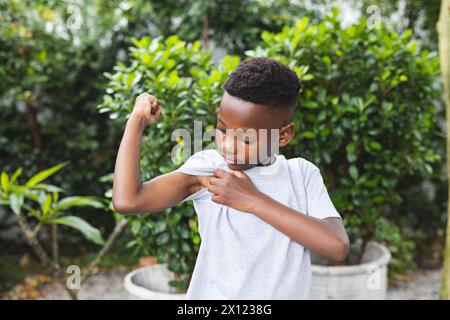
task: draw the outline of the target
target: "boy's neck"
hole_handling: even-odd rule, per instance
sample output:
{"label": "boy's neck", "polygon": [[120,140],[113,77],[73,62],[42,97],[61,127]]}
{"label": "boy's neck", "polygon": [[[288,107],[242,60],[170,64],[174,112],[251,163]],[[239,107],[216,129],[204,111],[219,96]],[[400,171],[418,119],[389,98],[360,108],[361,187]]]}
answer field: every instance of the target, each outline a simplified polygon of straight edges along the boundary
{"label": "boy's neck", "polygon": [[265,160],[260,162],[257,166],[268,166],[273,164],[276,160],[276,156],[274,153],[273,155]]}

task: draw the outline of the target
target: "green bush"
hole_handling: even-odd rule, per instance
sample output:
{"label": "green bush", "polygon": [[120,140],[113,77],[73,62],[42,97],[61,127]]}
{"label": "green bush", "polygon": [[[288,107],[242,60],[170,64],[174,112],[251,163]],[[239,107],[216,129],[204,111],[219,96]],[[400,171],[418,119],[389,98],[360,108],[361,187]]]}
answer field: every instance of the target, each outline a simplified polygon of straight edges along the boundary
{"label": "green bush", "polygon": [[[105,74],[110,81],[103,103],[99,107],[100,112],[108,112],[110,117],[123,125],[132,108],[137,95],[145,91],[155,95],[160,100],[163,113],[159,121],[149,128],[142,139],[141,164],[142,180],[148,180],[158,175],[175,170],[187,154],[177,153],[177,164],[171,161],[171,152],[176,145],[186,143],[180,139],[171,142],[172,131],[181,128],[193,133],[195,120],[202,120],[205,130],[215,123],[217,110],[223,92],[221,88],[230,71],[238,65],[239,61],[238,57],[226,56],[217,68],[212,64],[210,54],[201,51],[199,42],[189,43],[179,40],[175,35],[164,40],[160,38],[151,39],[147,37],[133,41],[135,47],[131,48],[131,62],[128,67],[120,63],[115,67],[113,74]],[[172,284],[182,290],[186,290],[195,262],[200,242],[198,233],[197,218],[191,204],[187,203],[160,213],[129,218],[132,233],[137,237],[128,244],[136,249],[138,253],[156,255],[159,261],[168,263],[169,269],[178,275],[179,279]]]}
{"label": "green bush", "polygon": [[[440,96],[436,81],[438,74],[438,62],[435,52],[419,51],[415,42],[410,39],[410,29],[401,35],[381,25],[376,28],[369,28],[365,19],[361,19],[357,24],[344,28],[337,19],[338,10],[318,24],[310,24],[307,18],[300,19],[291,27],[286,27],[279,33],[262,32],[262,46],[247,52],[249,56],[267,56],[279,59],[304,74],[306,64],[308,69],[295,120],[297,131],[296,139],[283,152],[290,157],[302,156],[316,163],[322,170],[333,201],[343,217],[352,241],[361,238],[364,244],[370,240],[385,241],[394,252],[394,258],[398,259],[397,252],[402,252],[403,260],[396,265],[400,269],[402,263],[412,262],[411,256],[412,244],[403,241],[399,234],[401,226],[393,226],[390,212],[402,202],[397,186],[401,178],[414,174],[424,177],[432,174],[432,164],[441,159],[435,148],[435,141],[439,138],[438,115],[436,109]],[[362,256],[360,252],[353,255],[355,263]]]}

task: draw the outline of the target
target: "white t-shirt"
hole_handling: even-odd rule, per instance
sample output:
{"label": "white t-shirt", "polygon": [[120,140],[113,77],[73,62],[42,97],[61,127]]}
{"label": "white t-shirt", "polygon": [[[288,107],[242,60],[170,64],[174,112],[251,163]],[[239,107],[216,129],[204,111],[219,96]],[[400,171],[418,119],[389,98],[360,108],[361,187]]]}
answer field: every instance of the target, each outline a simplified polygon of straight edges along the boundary
{"label": "white t-shirt", "polygon": [[[201,243],[197,259],[187,293],[187,299],[308,299],[311,280],[310,255],[308,250],[268,223],[251,213],[243,212],[212,201],[212,195],[207,188],[203,188],[182,201],[193,200],[198,219]],[[259,190],[281,203],[303,214],[322,219],[328,217],[340,217],[329,196],[318,167],[307,160],[299,157],[287,160],[283,155],[275,155],[276,159],[271,165],[254,167],[244,171]],[[195,153],[176,171],[192,175],[211,176],[216,168],[228,169],[226,163],[222,156],[215,150],[211,149]]]}

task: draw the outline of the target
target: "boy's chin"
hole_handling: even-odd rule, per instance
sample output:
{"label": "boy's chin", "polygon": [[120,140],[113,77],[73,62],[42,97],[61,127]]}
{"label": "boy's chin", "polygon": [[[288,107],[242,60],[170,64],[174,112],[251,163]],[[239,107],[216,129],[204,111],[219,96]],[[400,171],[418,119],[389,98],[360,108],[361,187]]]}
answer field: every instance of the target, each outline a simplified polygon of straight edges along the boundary
{"label": "boy's chin", "polygon": [[244,170],[249,169],[255,166],[256,165],[246,164],[239,164],[229,163],[227,164],[230,169],[235,170],[243,171]]}

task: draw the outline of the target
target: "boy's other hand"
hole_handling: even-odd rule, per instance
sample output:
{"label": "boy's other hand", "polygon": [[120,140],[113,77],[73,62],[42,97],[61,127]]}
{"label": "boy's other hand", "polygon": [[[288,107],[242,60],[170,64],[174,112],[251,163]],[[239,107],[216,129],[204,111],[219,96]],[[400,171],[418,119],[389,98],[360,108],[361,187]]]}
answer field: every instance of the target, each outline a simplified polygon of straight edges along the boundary
{"label": "boy's other hand", "polygon": [[212,198],[213,201],[233,208],[242,211],[251,213],[255,203],[262,194],[256,187],[247,175],[241,171],[235,170],[228,172],[224,170],[216,169],[213,176],[209,181],[208,190],[214,194]]}
{"label": "boy's other hand", "polygon": [[159,100],[155,97],[147,93],[143,93],[137,97],[131,115],[131,117],[137,118],[144,127],[150,125],[159,119],[161,115],[161,111],[160,104]]}

